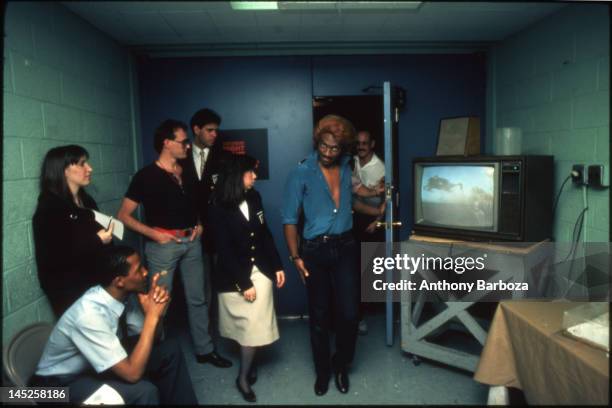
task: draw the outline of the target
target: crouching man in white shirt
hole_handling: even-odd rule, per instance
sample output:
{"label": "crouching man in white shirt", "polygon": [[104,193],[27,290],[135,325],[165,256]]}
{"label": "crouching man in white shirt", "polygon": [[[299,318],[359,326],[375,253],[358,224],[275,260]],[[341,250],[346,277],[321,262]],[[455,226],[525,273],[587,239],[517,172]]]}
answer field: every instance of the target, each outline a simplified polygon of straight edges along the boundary
{"label": "crouching man in white shirt", "polygon": [[159,274],[153,277],[150,290],[146,292],[148,270],[141,264],[141,258],[134,249],[124,246],[114,246],[106,249],[101,259],[97,274],[99,284],[86,291],[61,317],[54,328],[46,345],[31,384],[33,386],[58,387],[69,387],[70,402],[80,404],[104,384],[108,384],[120,394],[126,404],[147,404],[195,405],[197,402],[183,356],[177,341],[170,339],[157,341],[160,323],[170,301],[169,292],[163,287],[157,285]]}

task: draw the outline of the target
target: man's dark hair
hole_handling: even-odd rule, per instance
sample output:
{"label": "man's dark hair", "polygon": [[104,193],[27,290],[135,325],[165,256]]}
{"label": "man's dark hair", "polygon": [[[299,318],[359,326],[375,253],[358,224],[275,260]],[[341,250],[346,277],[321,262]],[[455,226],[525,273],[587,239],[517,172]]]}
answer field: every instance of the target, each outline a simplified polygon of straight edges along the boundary
{"label": "man's dark hair", "polygon": [[243,179],[243,175],[248,171],[257,169],[258,163],[256,159],[247,155],[231,155],[223,166],[216,184],[213,200],[215,204],[228,208],[237,207],[246,197],[247,193],[244,186]]}
{"label": "man's dark hair", "polygon": [[203,127],[204,125],[213,123],[217,125],[221,125],[221,117],[217,113],[210,109],[206,108],[197,111],[192,117],[190,122],[191,130],[193,131],[194,126]]}
{"label": "man's dark hair", "polygon": [[368,130],[361,130],[357,132],[357,135],[359,135],[359,133],[363,133],[368,135],[369,142],[370,144],[374,141],[376,141],[376,139],[372,133]]}
{"label": "man's dark hair", "polygon": [[155,131],[154,136],[154,147],[157,153],[161,153],[164,144],[164,140],[175,140],[175,136],[174,132],[181,129],[187,132],[187,128],[186,124],[180,121],[172,119],[167,119],[159,125]]}
{"label": "man's dark hair", "polygon": [[98,259],[97,278],[98,283],[103,286],[108,286],[116,276],[127,276],[130,268],[127,258],[136,253],[136,250],[128,246],[116,245],[112,245],[104,248],[101,252]]}

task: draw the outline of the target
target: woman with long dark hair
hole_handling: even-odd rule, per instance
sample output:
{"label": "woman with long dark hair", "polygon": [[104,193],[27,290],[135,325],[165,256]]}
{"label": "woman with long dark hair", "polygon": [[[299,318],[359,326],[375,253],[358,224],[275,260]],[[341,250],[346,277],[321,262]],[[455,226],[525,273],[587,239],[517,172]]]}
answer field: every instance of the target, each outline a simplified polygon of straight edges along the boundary
{"label": "woman with long dark hair", "polygon": [[33,229],[38,275],[41,287],[47,296],[55,314],[59,318],[67,308],[91,286],[95,285],[96,257],[104,246],[112,242],[112,225],[107,229],[95,221],[93,210],[98,210],[97,205],[93,198],[85,192],[84,187],[90,184],[92,169],[88,162],[89,154],[83,147],[76,145],[54,147],[47,152],[42,165],[40,179],[40,191],[37,208],[33,218]]}
{"label": "woman with long dark hair", "polygon": [[244,399],[249,402],[255,402],[256,397],[250,386],[256,382],[256,373],[253,363],[257,347],[269,344],[277,340],[279,336],[273,301],[273,281],[279,289],[285,284],[285,277],[281,261],[272,236],[265,221],[261,197],[253,187],[256,177],[257,160],[247,155],[237,155],[228,160],[219,176],[209,212],[209,220],[218,254],[218,263],[216,280],[219,293],[219,331],[222,336],[237,341],[241,347],[241,363],[236,385]]}

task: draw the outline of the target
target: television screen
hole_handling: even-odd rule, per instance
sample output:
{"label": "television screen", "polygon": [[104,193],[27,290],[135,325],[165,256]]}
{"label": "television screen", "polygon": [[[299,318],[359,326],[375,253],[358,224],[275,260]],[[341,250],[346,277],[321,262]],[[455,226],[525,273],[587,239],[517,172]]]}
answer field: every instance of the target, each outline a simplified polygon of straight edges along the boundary
{"label": "television screen", "polygon": [[420,186],[420,203],[421,207],[419,223],[442,226],[449,228],[464,228],[495,231],[497,227],[495,206],[496,202],[496,169],[495,164],[481,164],[477,165],[423,165]]}

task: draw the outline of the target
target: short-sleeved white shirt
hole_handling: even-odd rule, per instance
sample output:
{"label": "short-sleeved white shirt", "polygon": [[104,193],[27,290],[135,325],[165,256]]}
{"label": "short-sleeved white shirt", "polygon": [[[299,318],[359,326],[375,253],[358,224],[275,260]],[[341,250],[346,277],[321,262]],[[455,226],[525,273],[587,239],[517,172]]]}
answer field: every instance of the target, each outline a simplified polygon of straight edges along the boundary
{"label": "short-sleeved white shirt", "polygon": [[[92,368],[99,373],[108,369],[127,357],[127,353],[121,344],[118,332],[119,319],[124,310],[126,305],[112,297],[104,288],[98,285],[87,290],[61,317],[53,329],[37,367],[36,374],[42,376],[76,374],[86,371]],[[142,330],[144,319],[141,308],[136,299],[132,296],[127,302],[126,319],[129,335],[139,334]]]}
{"label": "short-sleeved white shirt", "polygon": [[[363,167],[360,164],[358,155],[354,156],[354,160],[355,164],[353,173],[353,177],[356,182],[356,186],[361,184],[369,188],[374,188],[385,175],[385,166],[383,161],[374,153],[371,158]],[[378,197],[372,197],[366,198],[358,197],[363,201],[372,206],[377,206],[381,204],[381,199]]]}

